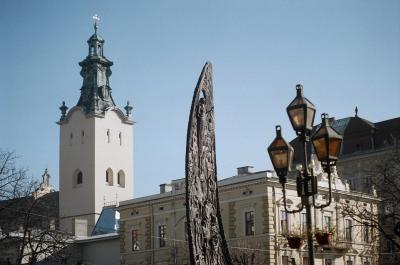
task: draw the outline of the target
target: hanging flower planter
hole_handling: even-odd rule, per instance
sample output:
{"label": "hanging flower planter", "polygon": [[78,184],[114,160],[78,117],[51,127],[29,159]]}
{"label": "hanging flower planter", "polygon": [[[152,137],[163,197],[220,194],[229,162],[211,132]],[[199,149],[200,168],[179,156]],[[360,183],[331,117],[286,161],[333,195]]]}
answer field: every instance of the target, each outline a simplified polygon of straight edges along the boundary
{"label": "hanging flower planter", "polygon": [[333,234],[328,232],[318,232],[314,234],[316,235],[315,236],[316,240],[320,246],[328,246],[332,244],[333,238]]}
{"label": "hanging flower planter", "polygon": [[293,249],[297,249],[301,248],[301,247],[304,243],[304,239],[301,237],[287,237],[289,247]]}

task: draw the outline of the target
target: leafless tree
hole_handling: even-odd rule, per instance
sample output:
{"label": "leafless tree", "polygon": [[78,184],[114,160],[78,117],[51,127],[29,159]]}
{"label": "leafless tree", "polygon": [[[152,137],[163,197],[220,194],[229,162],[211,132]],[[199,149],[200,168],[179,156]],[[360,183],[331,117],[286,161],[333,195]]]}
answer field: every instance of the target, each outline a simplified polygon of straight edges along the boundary
{"label": "leafless tree", "polygon": [[394,234],[394,227],[396,223],[400,221],[400,158],[397,151],[390,156],[375,163],[372,168],[364,171],[364,177],[370,178],[371,192],[375,193],[379,197],[381,201],[376,209],[371,208],[360,202],[356,202],[352,204],[344,203],[342,206],[343,215],[351,217],[355,222],[355,226],[363,226],[371,229],[371,231],[378,231],[377,236],[381,238],[375,238],[376,241],[382,238],[388,241],[400,251],[400,237]]}
{"label": "leafless tree", "polygon": [[4,253],[0,259],[0,265],[2,257],[4,262],[18,264],[29,261],[29,264],[34,264],[40,260],[50,259],[59,261],[65,258],[65,250],[69,237],[64,233],[57,230],[58,226],[58,194],[54,192],[38,196],[36,192],[38,186],[38,182],[27,176],[27,170],[16,166],[17,158],[14,152],[0,150],[0,247],[9,257]]}
{"label": "leafless tree", "polygon": [[244,251],[241,251],[233,253],[232,258],[234,264],[237,265],[254,265],[256,264],[255,261],[256,256],[254,252]]}
{"label": "leafless tree", "polygon": [[254,265],[263,264],[263,249],[261,241],[254,241],[247,239],[231,242],[230,248],[230,252],[232,256],[233,263],[236,265]]}
{"label": "leafless tree", "polygon": [[[9,200],[10,204],[12,199],[24,197],[30,194],[34,190],[32,190],[35,185],[34,181],[27,177],[27,170],[24,168],[17,168],[16,163],[17,157],[14,152],[0,150],[0,201]],[[6,205],[2,205],[4,207],[0,207],[0,212]]]}

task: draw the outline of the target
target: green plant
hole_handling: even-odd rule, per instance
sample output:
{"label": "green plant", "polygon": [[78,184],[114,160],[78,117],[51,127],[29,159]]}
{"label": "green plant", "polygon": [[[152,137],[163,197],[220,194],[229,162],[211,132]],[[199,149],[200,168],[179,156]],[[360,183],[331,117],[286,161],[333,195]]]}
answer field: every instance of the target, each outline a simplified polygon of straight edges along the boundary
{"label": "green plant", "polygon": [[306,237],[306,232],[305,232],[300,229],[296,228],[297,229],[291,229],[290,231],[284,232],[282,234],[283,237],[288,238],[298,238],[305,239]]}
{"label": "green plant", "polygon": [[326,234],[324,233],[334,234],[336,230],[336,227],[333,225],[328,225],[330,226],[323,228],[325,229],[317,228],[314,230],[314,234]]}

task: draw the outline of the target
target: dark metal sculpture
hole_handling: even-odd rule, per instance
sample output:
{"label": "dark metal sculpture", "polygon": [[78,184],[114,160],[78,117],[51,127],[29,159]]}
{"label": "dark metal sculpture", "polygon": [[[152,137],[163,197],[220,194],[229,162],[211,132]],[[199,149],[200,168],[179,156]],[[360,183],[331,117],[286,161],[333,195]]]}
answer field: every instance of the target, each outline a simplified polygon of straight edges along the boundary
{"label": "dark metal sculpture", "polygon": [[231,265],[232,261],[228,249],[224,234],[220,211],[218,194],[216,157],[215,146],[215,131],[212,76],[212,65],[208,61],[203,68],[194,92],[189,120],[187,135],[186,160],[186,210],[190,256],[191,265]]}

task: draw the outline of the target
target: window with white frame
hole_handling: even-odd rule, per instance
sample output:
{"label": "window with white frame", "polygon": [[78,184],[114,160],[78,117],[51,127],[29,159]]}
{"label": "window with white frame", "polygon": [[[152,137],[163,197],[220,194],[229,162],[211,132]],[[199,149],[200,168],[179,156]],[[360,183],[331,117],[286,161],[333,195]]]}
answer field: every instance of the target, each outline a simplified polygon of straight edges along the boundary
{"label": "window with white frame", "polygon": [[323,228],[325,231],[329,231],[329,229],[332,225],[332,214],[330,213],[325,213],[323,217]]}
{"label": "window with white frame", "polygon": [[370,233],[371,233],[372,229],[369,228],[371,227],[367,224],[364,224],[363,229],[363,241],[367,243],[369,243],[371,241],[371,237],[372,237]]}
{"label": "window with white frame", "polygon": [[132,251],[135,251],[140,250],[139,243],[139,230],[136,229],[131,231],[131,239]]}
{"label": "window with white frame", "polygon": [[288,215],[286,211],[284,210],[280,210],[280,229],[281,233],[287,233],[288,231],[288,226],[289,228],[288,221]]}
{"label": "window with white frame", "polygon": [[166,225],[159,225],[158,230],[159,243],[159,247],[161,248],[166,246]]}
{"label": "window with white frame", "polygon": [[254,235],[255,230],[254,223],[254,211],[246,211],[245,214],[245,235],[247,236]]}
{"label": "window with white frame", "polygon": [[352,220],[350,219],[345,219],[345,239],[348,241],[352,241]]}

